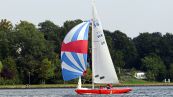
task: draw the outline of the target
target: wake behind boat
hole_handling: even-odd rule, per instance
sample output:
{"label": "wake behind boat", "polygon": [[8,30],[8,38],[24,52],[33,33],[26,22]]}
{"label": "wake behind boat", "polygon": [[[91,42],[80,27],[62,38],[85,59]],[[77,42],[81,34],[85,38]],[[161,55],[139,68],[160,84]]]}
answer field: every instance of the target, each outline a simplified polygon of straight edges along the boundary
{"label": "wake behind boat", "polygon": [[[79,94],[117,94],[126,93],[132,90],[133,89],[127,88],[102,88],[98,89],[94,88],[94,84],[118,84],[119,82],[110,54],[108,48],[103,31],[99,17],[98,17],[95,5],[93,0],[92,5],[92,11],[93,17],[91,20],[83,22],[74,27],[66,36],[62,44],[61,51],[62,69],[63,79],[66,81],[71,80],[77,78],[79,78],[78,85],[77,89],[74,91]],[[86,72],[87,65],[87,61],[88,41],[88,34],[90,22],[92,25],[92,89],[84,88],[82,88],[81,76]]]}

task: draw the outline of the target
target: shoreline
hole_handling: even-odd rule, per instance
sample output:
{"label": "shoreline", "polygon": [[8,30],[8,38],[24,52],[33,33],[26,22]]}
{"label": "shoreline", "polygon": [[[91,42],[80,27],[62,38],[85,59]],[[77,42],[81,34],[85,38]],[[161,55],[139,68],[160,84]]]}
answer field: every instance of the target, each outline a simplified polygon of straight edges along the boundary
{"label": "shoreline", "polygon": [[[76,88],[77,86],[77,84],[42,84],[38,85],[0,85],[0,89],[41,89],[56,88]],[[133,87],[148,86],[173,86],[173,83],[147,83],[143,84],[123,84],[113,85],[113,87]],[[93,86],[90,84],[85,84],[81,86],[85,87],[90,88]],[[100,84],[96,84],[95,87],[103,86],[107,86],[106,85]]]}

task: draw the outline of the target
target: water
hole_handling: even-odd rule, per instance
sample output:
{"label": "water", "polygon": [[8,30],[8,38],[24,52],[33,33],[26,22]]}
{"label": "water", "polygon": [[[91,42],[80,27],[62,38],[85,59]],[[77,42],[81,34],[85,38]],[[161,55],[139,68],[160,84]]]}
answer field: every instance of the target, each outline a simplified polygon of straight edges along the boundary
{"label": "water", "polygon": [[123,94],[104,95],[79,95],[74,92],[74,88],[60,88],[44,89],[0,89],[0,97],[173,97],[173,86],[148,86],[146,87],[130,87],[134,90],[129,93]]}

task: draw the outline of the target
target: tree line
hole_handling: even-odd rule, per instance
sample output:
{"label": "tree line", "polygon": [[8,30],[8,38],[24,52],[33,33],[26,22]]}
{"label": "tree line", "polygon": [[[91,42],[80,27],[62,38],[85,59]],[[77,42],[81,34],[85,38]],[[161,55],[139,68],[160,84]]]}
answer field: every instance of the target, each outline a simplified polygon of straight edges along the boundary
{"label": "tree line", "polygon": [[[47,20],[38,24],[37,26],[31,23],[26,21],[22,21],[14,26],[11,22],[5,19],[0,20],[0,84],[28,84],[30,79],[31,84],[49,83],[53,84],[54,83],[64,83],[62,78],[61,71],[61,65],[60,54],[61,44],[64,38],[68,31],[76,25],[82,22],[82,20],[65,21],[63,25],[61,26],[55,24],[51,21]],[[148,80],[153,81],[162,81],[166,78],[170,78],[173,79],[173,36],[170,32],[163,35],[159,32],[147,33],[149,32],[140,33],[137,37],[133,38],[133,39],[129,37],[124,33],[118,30],[111,32],[107,30],[104,30],[105,36],[108,44],[112,59],[117,70],[119,69],[117,68],[124,69],[146,71]],[[88,61],[91,65],[91,52],[92,51],[88,50]],[[89,35],[89,41],[91,41],[91,35]],[[91,45],[89,43],[89,48]],[[91,33],[91,27],[90,30]]]}

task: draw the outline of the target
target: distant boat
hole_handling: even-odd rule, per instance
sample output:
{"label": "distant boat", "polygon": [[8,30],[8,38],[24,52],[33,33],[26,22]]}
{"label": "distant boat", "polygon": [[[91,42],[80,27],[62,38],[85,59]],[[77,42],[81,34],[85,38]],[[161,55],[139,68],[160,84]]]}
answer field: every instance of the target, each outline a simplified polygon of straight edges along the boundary
{"label": "distant boat", "polygon": [[[126,93],[132,90],[133,89],[127,88],[115,88],[109,87],[109,89],[107,88],[94,88],[94,83],[97,84],[118,84],[119,82],[110,54],[108,48],[103,31],[99,17],[98,17],[94,1],[92,1],[92,11],[93,17],[91,20],[83,22],[74,27],[66,36],[62,44],[61,50],[62,70],[63,79],[66,81],[71,80],[77,78],[79,78],[78,85],[77,89],[74,91],[79,94],[115,94]],[[92,25],[92,88],[82,88],[81,80],[81,76],[86,72],[87,65],[87,61],[88,41],[88,35],[90,22]]]}

